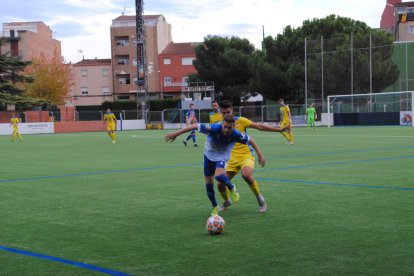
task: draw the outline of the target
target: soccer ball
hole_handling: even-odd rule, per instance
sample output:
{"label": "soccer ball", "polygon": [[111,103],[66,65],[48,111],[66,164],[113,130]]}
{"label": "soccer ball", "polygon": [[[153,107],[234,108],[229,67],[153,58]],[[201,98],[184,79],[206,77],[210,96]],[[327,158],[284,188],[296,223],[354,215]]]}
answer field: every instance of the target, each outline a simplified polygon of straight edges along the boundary
{"label": "soccer ball", "polygon": [[206,228],[209,233],[213,235],[217,235],[221,234],[224,230],[225,224],[225,220],[221,217],[217,215],[215,216],[213,216],[209,217],[206,223]]}

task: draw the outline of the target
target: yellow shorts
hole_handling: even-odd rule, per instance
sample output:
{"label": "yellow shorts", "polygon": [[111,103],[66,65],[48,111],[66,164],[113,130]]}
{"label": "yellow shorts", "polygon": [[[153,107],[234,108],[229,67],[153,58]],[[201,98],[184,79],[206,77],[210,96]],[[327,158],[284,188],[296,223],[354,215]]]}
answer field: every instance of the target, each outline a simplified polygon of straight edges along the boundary
{"label": "yellow shorts", "polygon": [[228,171],[235,172],[236,174],[242,169],[245,167],[247,167],[254,168],[255,160],[256,159],[252,156],[250,156],[245,158],[239,159],[240,158],[234,159],[230,159],[227,164],[226,167],[226,171]]}
{"label": "yellow shorts", "polygon": [[108,124],[107,127],[107,131],[115,131],[116,129],[115,124]]}

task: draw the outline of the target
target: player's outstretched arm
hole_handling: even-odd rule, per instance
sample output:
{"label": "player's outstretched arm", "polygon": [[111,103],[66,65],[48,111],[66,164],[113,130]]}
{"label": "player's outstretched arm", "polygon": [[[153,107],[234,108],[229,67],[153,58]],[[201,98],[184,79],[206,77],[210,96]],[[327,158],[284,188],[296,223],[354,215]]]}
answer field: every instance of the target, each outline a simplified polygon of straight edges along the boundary
{"label": "player's outstretched arm", "polygon": [[264,167],[265,165],[265,158],[256,142],[254,140],[250,135],[249,137],[249,142],[254,149],[258,157],[258,161],[261,166]]}
{"label": "player's outstretched arm", "polygon": [[252,122],[250,126],[252,128],[256,129],[260,131],[278,132],[283,132],[287,130],[288,128],[287,126],[282,128],[283,127],[275,127],[266,125],[259,123]]}
{"label": "player's outstretched arm", "polygon": [[198,128],[198,124],[192,124],[190,125],[185,127],[175,132],[167,133],[165,136],[165,141],[168,142],[173,142],[176,138],[182,134]]}

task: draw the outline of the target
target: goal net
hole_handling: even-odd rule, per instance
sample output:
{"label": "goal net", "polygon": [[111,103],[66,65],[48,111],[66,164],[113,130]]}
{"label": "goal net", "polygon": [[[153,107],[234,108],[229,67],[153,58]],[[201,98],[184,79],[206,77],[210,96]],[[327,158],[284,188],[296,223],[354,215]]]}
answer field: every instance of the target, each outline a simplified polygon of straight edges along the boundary
{"label": "goal net", "polygon": [[327,97],[328,106],[327,107],[329,127],[332,125],[337,126],[378,125],[406,125],[413,126],[414,109],[413,111],[414,103],[413,91],[404,91],[402,92],[395,92],[375,93],[363,94],[341,95],[332,95]]}

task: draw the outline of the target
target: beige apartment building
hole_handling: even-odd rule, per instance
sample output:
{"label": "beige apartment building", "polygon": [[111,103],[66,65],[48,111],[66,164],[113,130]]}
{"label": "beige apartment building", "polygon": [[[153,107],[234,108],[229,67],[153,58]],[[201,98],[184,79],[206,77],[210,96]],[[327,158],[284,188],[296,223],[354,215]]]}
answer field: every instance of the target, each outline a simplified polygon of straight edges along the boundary
{"label": "beige apartment building", "polygon": [[[111,40],[111,50],[114,100],[137,100],[137,63],[136,30],[136,16],[130,16],[122,15],[112,21],[110,30]],[[158,61],[158,56],[172,40],[171,31],[171,25],[168,23],[163,15],[144,15],[145,49],[147,87],[150,98],[158,98],[161,94],[161,88]]]}
{"label": "beige apartment building", "polygon": [[11,23],[2,23],[2,37],[8,38],[8,42],[1,46],[0,50],[0,54],[5,54],[7,53],[11,56],[20,58],[23,60],[28,61],[33,59],[33,57],[37,57],[42,55],[49,59],[56,55],[61,58],[61,42],[53,38],[53,31],[43,22],[11,22]]}
{"label": "beige apartment building", "polygon": [[68,95],[66,102],[66,106],[100,106],[104,101],[113,101],[112,68],[110,59],[84,59],[72,65],[72,70],[74,78],[74,85]]}

